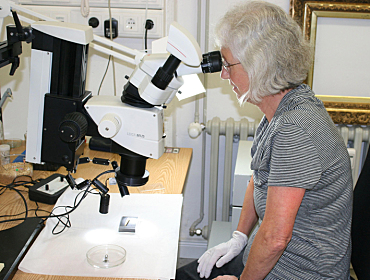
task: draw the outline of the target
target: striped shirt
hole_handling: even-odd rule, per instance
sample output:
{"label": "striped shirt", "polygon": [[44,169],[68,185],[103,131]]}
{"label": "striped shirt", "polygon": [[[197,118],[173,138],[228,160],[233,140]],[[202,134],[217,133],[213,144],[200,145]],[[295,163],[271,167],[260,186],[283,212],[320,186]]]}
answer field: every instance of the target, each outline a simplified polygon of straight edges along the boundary
{"label": "striped shirt", "polygon": [[[347,149],[342,138],[323,105],[307,85],[302,85],[284,95],[270,124],[264,116],[257,130],[251,152],[252,158],[251,168],[254,176],[254,202],[260,225],[264,217],[268,186],[278,186],[304,188],[306,191],[296,217],[291,240],[275,266],[270,272],[265,279],[350,279],[349,273],[351,249],[351,241],[350,237],[352,210],[352,179],[350,161]],[[257,226],[250,238],[242,261],[246,262],[251,245],[259,226]]]}

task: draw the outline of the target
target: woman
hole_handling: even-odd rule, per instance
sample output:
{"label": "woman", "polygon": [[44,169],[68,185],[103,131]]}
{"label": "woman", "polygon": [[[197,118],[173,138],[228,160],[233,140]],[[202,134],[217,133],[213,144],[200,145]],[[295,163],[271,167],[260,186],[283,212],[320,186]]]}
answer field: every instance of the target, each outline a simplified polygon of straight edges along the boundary
{"label": "woman", "polygon": [[216,27],[216,37],[224,61],[221,78],[229,80],[240,103],[249,102],[259,107],[264,114],[257,130],[251,152],[253,176],[248,185],[237,230],[229,241],[208,250],[198,261],[199,265],[193,263],[178,270],[176,279],[197,279],[201,278],[236,279],[350,279],[349,271],[351,246],[350,234],[352,209],[352,182],[350,160],[344,142],[322,104],[307,85],[302,84],[310,68],[311,52],[308,43],[304,40],[300,29],[296,22],[277,6],[266,2],[248,2],[239,5],[227,12]]}

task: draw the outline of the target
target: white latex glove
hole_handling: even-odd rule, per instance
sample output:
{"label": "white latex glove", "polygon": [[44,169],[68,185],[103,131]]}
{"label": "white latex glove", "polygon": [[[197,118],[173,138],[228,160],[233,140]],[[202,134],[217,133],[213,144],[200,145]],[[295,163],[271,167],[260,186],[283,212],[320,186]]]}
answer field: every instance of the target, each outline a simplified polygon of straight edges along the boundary
{"label": "white latex glove", "polygon": [[203,277],[208,278],[210,275],[213,267],[216,263],[216,267],[220,268],[226,263],[230,261],[241,252],[241,251],[246,245],[248,241],[248,237],[243,233],[239,231],[234,231],[231,238],[228,242],[222,243],[208,250],[200,257],[198,261],[199,264],[196,272],[200,273],[200,277],[203,278]]}

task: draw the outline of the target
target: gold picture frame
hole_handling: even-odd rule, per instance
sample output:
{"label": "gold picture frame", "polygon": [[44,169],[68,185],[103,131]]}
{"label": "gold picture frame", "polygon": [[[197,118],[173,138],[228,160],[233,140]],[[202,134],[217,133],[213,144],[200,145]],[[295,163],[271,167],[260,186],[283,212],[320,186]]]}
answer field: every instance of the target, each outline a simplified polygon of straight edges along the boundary
{"label": "gold picture frame", "polygon": [[[291,0],[290,12],[293,18],[302,26],[304,34],[314,47],[316,42],[317,21],[318,17],[352,18],[370,19],[370,0],[356,1],[356,3],[337,1],[318,1],[296,0]],[[357,124],[366,125],[370,124],[370,97],[354,97],[350,96],[346,97],[333,96],[329,95],[316,96],[321,99],[330,115],[335,123],[352,124]],[[307,84],[312,87],[313,79],[314,64],[312,64],[307,80]]]}

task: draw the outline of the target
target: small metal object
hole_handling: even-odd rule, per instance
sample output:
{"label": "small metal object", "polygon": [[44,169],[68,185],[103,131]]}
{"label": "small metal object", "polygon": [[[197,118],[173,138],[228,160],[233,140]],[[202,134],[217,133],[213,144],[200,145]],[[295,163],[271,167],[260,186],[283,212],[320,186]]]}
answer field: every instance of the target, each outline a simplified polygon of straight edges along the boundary
{"label": "small metal object", "polygon": [[98,158],[94,157],[93,160],[92,160],[94,164],[107,165],[109,165],[110,161],[108,159]]}
{"label": "small metal object", "polygon": [[79,190],[85,189],[85,188],[90,186],[91,185],[91,181],[87,179],[88,180],[85,180],[77,185],[76,188]]}
{"label": "small metal object", "polygon": [[68,172],[68,173],[65,177],[65,178],[67,181],[69,185],[73,190],[76,186],[77,185],[75,180],[72,176],[70,172]]}
{"label": "small metal object", "polygon": [[4,93],[0,101],[0,110],[3,106],[3,105],[8,97],[12,97],[12,92],[10,88],[8,88]]}
{"label": "small metal object", "polygon": [[87,163],[91,161],[89,157],[81,157],[83,158],[79,158],[78,163],[78,164],[82,164]]}
{"label": "small metal object", "polygon": [[123,216],[121,219],[119,227],[119,232],[128,232],[135,233],[136,223],[137,225],[137,219],[139,218],[135,217],[127,216]]}
{"label": "small metal object", "polygon": [[109,190],[104,184],[97,179],[95,179],[97,178],[93,179],[92,184],[100,190],[103,194],[107,194]]}
{"label": "small metal object", "polygon": [[111,244],[107,244],[103,245],[99,245],[92,248],[86,253],[87,260],[89,264],[96,268],[105,268],[103,269],[115,267],[121,265],[126,259],[126,250],[119,246]]}

